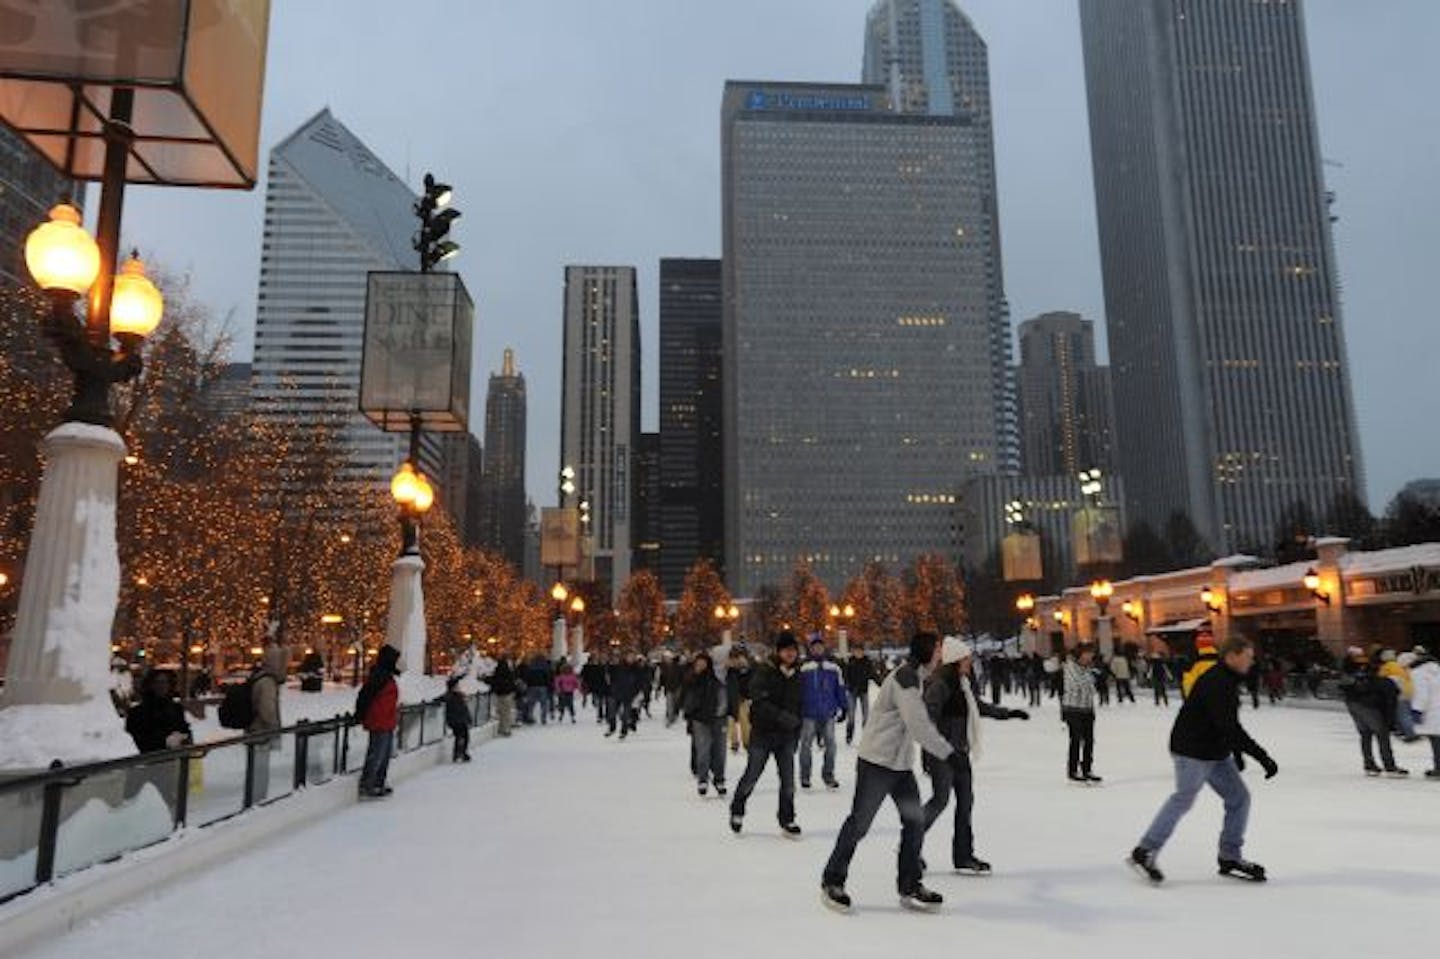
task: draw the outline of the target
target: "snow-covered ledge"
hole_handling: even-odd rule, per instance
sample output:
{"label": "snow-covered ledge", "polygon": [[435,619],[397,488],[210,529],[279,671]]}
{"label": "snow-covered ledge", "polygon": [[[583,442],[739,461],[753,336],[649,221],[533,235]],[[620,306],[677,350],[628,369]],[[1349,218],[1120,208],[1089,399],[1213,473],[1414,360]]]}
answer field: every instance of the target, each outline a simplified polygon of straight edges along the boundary
{"label": "snow-covered ledge", "polygon": [[20,602],[12,640],[4,691],[0,695],[0,770],[44,769],[56,758],[67,764],[115,758],[133,753],[133,745],[116,714],[109,696],[110,633],[118,601],[120,574],[116,537],[117,466],[126,449],[119,435],[109,428],[68,422],[49,433],[41,444],[46,466],[25,565]]}

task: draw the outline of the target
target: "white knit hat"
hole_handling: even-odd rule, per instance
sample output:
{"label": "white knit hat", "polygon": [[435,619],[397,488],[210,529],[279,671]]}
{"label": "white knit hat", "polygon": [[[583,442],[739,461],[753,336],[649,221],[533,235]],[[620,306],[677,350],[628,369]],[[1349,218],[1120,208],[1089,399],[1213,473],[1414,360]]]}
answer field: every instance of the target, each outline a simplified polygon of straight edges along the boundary
{"label": "white knit hat", "polygon": [[941,658],[942,664],[948,665],[973,656],[973,649],[969,644],[954,636],[946,636],[943,641]]}

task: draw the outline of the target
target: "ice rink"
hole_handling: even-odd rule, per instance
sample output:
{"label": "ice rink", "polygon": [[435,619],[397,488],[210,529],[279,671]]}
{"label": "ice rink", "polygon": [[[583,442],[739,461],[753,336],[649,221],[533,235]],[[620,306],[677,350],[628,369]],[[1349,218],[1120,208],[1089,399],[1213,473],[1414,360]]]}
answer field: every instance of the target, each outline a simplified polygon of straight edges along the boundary
{"label": "ice rink", "polygon": [[[849,886],[857,908],[849,917],[828,912],[818,901],[819,874],[849,805],[855,750],[841,746],[840,791],[802,790],[797,801],[803,840],[787,841],[776,831],[773,770],[752,798],[743,836],[728,832],[725,800],[696,797],[682,730],[652,718],[627,742],[605,739],[589,714],[577,725],[526,728],[477,750],[474,764],[436,769],[403,783],[391,800],[346,809],[324,822],[276,837],[224,866],[185,879],[28,953],[30,959],[163,955],[324,959],[414,955],[694,957],[988,956],[1317,956],[1422,955],[1434,940],[1440,891],[1440,782],[1424,780],[1428,745],[1396,746],[1411,780],[1365,779],[1350,722],[1343,712],[1266,707],[1241,718],[1280,763],[1280,776],[1267,783],[1252,763],[1245,777],[1255,795],[1246,855],[1269,868],[1271,882],[1256,886],[1216,876],[1214,862],[1221,805],[1205,792],[1159,861],[1170,879],[1159,889],[1143,883],[1121,863],[1168,792],[1171,774],[1165,746],[1172,713],[1145,702],[1100,710],[1095,767],[1106,783],[1089,789],[1064,780],[1065,735],[1052,700],[1029,722],[987,722],[984,758],[977,764],[976,850],[996,867],[989,879],[948,873],[949,810],[927,838],[928,884],[947,898],[938,915],[902,911],[893,892],[898,820],[888,807],[857,854]],[[731,756],[729,778],[738,781],[741,757]]]}

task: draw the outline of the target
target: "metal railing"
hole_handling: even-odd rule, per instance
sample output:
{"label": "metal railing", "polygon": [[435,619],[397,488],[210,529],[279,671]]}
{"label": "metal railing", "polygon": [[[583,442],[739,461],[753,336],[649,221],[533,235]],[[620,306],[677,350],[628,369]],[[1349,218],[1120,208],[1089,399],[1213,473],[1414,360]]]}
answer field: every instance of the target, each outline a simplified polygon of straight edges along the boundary
{"label": "metal railing", "polygon": [[[278,802],[298,790],[358,772],[364,761],[365,743],[359,722],[348,713],[321,722],[302,721],[281,729],[107,761],[67,767],[56,761],[50,770],[0,782],[0,904],[57,878],[166,840],[182,829],[203,827],[234,817],[253,807]],[[394,753],[399,754],[435,745],[447,735],[443,700],[401,706]],[[467,697],[473,729],[491,720],[490,694],[480,693]]]}

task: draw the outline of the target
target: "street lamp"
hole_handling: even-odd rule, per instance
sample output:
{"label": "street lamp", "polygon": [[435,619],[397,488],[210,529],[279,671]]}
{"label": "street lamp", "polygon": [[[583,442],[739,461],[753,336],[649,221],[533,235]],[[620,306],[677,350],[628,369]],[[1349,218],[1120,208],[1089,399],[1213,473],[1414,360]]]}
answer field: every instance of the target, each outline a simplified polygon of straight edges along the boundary
{"label": "street lamp", "polygon": [[1109,602],[1114,592],[1113,584],[1107,580],[1094,581],[1090,586],[1090,595],[1097,605],[1101,617],[1105,617],[1107,612]]}
{"label": "street lamp", "polygon": [[1133,622],[1139,623],[1141,616],[1141,607],[1139,603],[1127,600],[1123,602],[1121,608],[1124,615]]}
{"label": "street lamp", "polygon": [[1100,580],[1091,583],[1090,594],[1098,607],[1099,615],[1097,626],[1097,638],[1101,654],[1105,656],[1111,655],[1113,648],[1113,625],[1111,619],[1107,614],[1109,602],[1114,592],[1113,584],[1108,580]]}
{"label": "street lamp", "polygon": [[740,616],[740,611],[737,605],[732,602],[728,604],[717,604],[714,609],[713,616],[717,624],[721,629],[721,645],[727,645],[731,643],[733,636],[733,626]]}
{"label": "street lamp", "polygon": [[434,503],[434,490],[425,475],[416,470],[410,459],[401,464],[391,482],[391,494],[401,511],[402,543],[401,556],[419,555],[419,521]]}
{"label": "street lamp", "polygon": [[1315,599],[1327,606],[1331,605],[1331,596],[1329,592],[1321,588],[1322,581],[1317,571],[1313,567],[1308,569],[1303,578],[1303,584]]}
{"label": "street lamp", "polygon": [[1202,602],[1208,611],[1212,613],[1217,614],[1221,612],[1223,608],[1218,595],[1214,589],[1208,585],[1201,588],[1200,595]]}
{"label": "street lamp", "polygon": [[842,657],[848,656],[848,626],[855,616],[855,610],[853,604],[847,603],[842,606],[832,604],[829,609],[830,618],[836,623],[837,647],[837,656]]}

